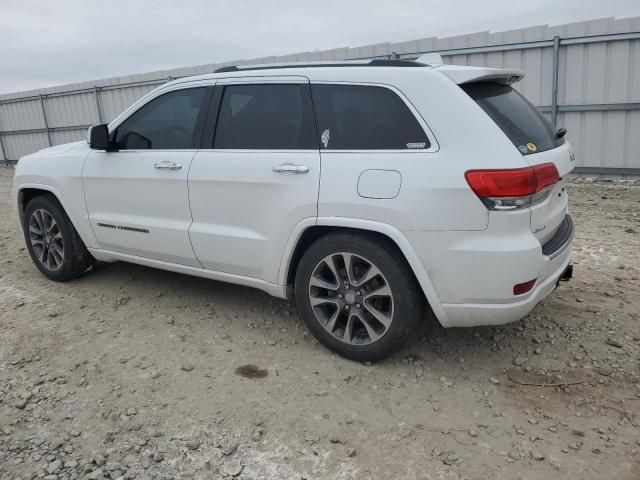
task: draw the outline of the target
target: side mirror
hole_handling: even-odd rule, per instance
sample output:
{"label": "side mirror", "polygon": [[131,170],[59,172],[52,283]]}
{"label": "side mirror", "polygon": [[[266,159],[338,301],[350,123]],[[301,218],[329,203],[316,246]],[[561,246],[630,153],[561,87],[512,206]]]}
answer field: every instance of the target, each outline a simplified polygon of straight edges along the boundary
{"label": "side mirror", "polygon": [[87,135],[87,141],[91,149],[100,150],[105,150],[107,151],[114,150],[113,146],[109,138],[109,133],[108,128],[106,124],[100,124],[89,127]]}

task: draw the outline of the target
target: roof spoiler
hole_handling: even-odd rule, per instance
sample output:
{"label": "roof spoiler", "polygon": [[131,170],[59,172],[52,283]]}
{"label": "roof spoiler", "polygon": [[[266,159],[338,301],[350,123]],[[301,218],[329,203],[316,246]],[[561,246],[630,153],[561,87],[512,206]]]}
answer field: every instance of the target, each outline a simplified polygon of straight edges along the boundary
{"label": "roof spoiler", "polygon": [[468,67],[449,65],[441,65],[433,67],[442,73],[458,84],[462,84],[483,81],[489,81],[505,85],[511,85],[521,80],[525,76],[522,71],[514,69],[502,69],[483,67]]}

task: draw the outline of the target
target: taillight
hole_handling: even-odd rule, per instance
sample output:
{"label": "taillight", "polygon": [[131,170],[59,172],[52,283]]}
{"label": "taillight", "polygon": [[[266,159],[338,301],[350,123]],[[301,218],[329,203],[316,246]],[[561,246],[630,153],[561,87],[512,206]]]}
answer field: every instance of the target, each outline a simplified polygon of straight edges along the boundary
{"label": "taillight", "polygon": [[556,167],[552,162],[530,167],[515,169],[489,170],[470,170],[465,173],[465,178],[473,191],[490,210],[511,210],[529,207],[545,199],[559,180],[559,174]]}

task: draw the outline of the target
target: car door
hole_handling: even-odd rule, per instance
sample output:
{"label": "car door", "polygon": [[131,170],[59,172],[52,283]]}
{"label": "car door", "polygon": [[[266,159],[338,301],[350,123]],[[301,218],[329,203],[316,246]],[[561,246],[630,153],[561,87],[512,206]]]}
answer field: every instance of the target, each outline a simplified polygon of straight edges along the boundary
{"label": "car door", "polygon": [[256,77],[218,80],[204,134],[203,147],[195,156],[189,175],[189,193],[193,222],[190,229],[190,237],[197,258],[205,268],[221,272],[257,278],[272,283],[277,283],[278,269],[286,243],[294,228],[300,221],[316,218],[320,168],[320,160],[308,80],[303,77]]}
{"label": "car door", "polygon": [[213,87],[183,88],[161,91],[111,130],[110,137],[117,151],[92,151],[86,160],[83,172],[83,181],[90,224],[101,247],[106,250],[190,266],[200,267],[189,241],[188,229],[191,223],[188,194],[187,177],[191,163],[199,145],[205,114],[201,107],[208,104]]}

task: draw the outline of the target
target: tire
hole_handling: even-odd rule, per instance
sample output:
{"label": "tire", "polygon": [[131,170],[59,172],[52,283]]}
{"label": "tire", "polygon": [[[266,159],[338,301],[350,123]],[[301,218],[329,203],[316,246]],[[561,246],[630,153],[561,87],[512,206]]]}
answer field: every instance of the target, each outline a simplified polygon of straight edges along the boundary
{"label": "tire", "polygon": [[[327,235],[314,242],[303,255],[297,268],[295,282],[295,298],[303,320],[316,339],[325,346],[342,356],[352,360],[376,362],[388,357],[403,346],[416,327],[425,306],[424,298],[410,267],[397,247],[389,241],[364,234],[337,233]],[[347,277],[346,264],[351,265],[350,273]],[[336,283],[336,274],[340,277],[341,284]],[[333,262],[333,270],[328,262]]]}
{"label": "tire", "polygon": [[23,230],[26,244],[30,255],[36,266],[44,276],[53,281],[64,282],[77,278],[87,271],[95,261],[86,248],[68,217],[59,203],[51,194],[34,197],[25,208],[23,223]]}

